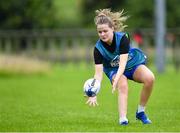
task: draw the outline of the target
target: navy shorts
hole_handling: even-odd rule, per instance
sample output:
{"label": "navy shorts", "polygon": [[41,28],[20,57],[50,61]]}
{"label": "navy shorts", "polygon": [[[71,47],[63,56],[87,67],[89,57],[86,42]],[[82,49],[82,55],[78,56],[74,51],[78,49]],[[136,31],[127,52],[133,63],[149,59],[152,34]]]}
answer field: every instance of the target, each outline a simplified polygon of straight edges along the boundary
{"label": "navy shorts", "polygon": [[[135,71],[138,67],[138,66],[143,65],[146,63],[142,63],[137,65],[136,65],[130,70],[125,70],[123,74],[125,75],[128,79],[133,80],[133,75]],[[110,79],[110,80],[112,84],[112,79],[115,73],[116,74],[118,70],[119,69],[115,68],[113,69],[108,73],[110,74],[106,74],[109,79]]]}

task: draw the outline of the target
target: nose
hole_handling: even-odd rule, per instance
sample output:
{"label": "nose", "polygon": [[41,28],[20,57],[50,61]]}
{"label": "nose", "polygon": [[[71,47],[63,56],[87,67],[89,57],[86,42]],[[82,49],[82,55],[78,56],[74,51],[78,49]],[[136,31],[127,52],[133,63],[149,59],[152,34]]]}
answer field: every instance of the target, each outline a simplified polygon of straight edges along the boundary
{"label": "nose", "polygon": [[102,31],[101,36],[104,36],[106,34],[103,32]]}

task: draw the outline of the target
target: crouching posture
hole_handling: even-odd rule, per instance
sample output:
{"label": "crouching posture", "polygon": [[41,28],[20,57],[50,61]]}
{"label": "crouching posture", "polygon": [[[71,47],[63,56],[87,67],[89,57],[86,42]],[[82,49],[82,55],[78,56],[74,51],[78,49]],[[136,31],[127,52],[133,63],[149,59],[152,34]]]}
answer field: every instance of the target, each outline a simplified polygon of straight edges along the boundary
{"label": "crouching posture", "polygon": [[[109,9],[101,9],[96,11],[95,22],[96,27],[99,38],[94,48],[94,53],[95,71],[94,78],[100,82],[102,81],[103,75],[103,71],[107,75],[112,85],[112,93],[114,93],[117,89],[118,93],[118,100],[119,122],[120,125],[128,125],[127,111],[128,89],[128,79],[143,84],[143,87],[140,95],[140,99],[139,104],[135,113],[136,119],[140,120],[144,124],[150,124],[152,120],[150,120],[145,113],[145,107],[151,94],[153,86],[154,80],[155,79],[153,73],[149,70],[145,64],[146,62],[146,57],[144,53],[139,49],[135,48],[131,48],[130,43],[129,34],[121,31],[127,26],[122,23],[126,21],[127,17],[123,15],[123,11],[119,12],[113,12]],[[89,97],[86,103],[93,106],[97,105],[97,96],[92,96],[94,97]]]}

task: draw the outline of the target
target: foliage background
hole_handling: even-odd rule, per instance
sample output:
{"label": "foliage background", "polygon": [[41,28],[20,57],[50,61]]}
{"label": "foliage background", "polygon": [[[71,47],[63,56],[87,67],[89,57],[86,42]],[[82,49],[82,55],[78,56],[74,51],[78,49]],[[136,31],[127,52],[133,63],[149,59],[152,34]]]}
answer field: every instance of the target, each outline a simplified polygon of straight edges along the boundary
{"label": "foliage background", "polygon": [[[93,23],[94,13],[95,9],[110,8],[113,10],[111,11],[116,11],[124,9],[127,15],[131,16],[127,23],[129,26],[129,28],[154,28],[154,8],[155,0],[152,0],[144,2],[144,0],[99,0],[97,3],[97,0],[68,0],[64,1],[56,0],[20,0],[16,1],[12,0],[7,1],[3,0],[0,3],[0,29],[17,29],[52,28],[91,28],[95,25]],[[166,0],[167,18],[167,27],[169,28],[180,27],[180,21],[180,7],[179,9],[180,1],[178,0]]]}

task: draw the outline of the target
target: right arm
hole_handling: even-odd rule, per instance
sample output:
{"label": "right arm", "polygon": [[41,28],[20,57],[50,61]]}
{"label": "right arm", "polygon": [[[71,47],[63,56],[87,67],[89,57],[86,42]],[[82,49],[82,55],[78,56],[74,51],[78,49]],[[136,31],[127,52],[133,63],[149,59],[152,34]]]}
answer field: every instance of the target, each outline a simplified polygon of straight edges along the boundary
{"label": "right arm", "polygon": [[103,77],[103,57],[97,48],[95,46],[94,51],[94,56],[95,70],[94,78],[101,82]]}
{"label": "right arm", "polygon": [[103,76],[103,65],[101,64],[95,64],[95,71],[94,78],[96,79],[101,83]]}
{"label": "right arm", "polygon": [[[95,48],[94,51],[94,57],[95,67],[95,71],[94,78],[100,82],[101,83],[103,76],[103,66],[102,62],[103,58],[99,51]],[[88,97],[88,99],[86,103],[87,104],[89,104],[89,106],[94,106],[98,105],[97,100],[97,96],[93,96],[95,97]]]}

